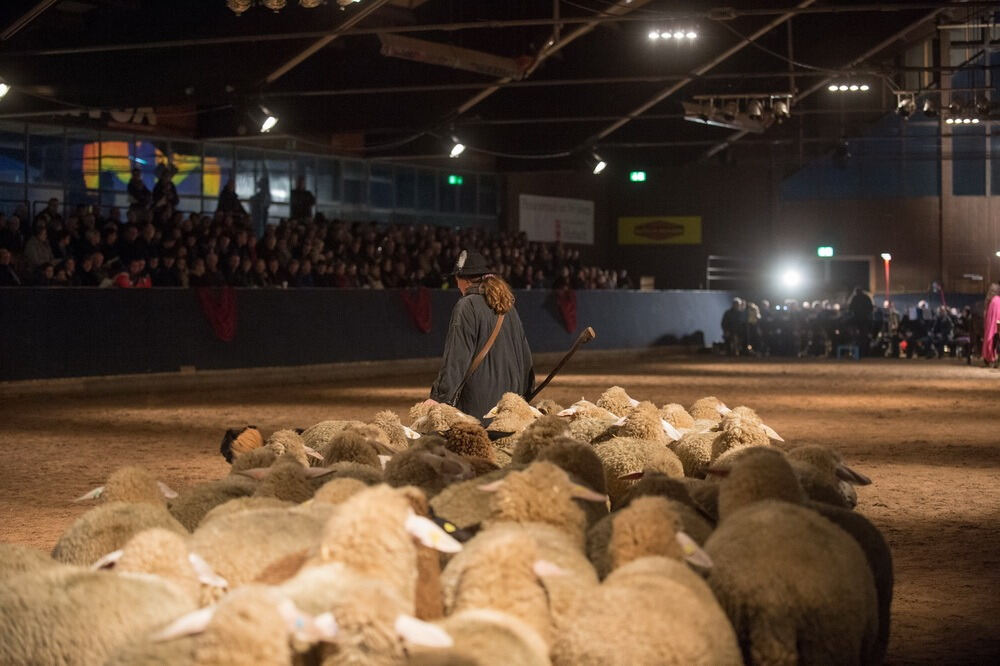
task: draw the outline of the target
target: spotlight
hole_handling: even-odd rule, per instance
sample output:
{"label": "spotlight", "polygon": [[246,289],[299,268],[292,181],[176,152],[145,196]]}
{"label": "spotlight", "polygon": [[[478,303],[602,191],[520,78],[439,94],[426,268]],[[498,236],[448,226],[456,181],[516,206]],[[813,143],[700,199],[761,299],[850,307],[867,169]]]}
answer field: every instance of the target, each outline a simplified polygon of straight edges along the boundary
{"label": "spotlight", "polygon": [[730,101],[724,105],[722,113],[723,113],[723,118],[728,121],[734,121],[739,111],[738,103],[735,101]]}
{"label": "spotlight", "polygon": [[694,39],[698,36],[696,32],[692,31],[688,31],[685,36],[689,39]]}
{"label": "spotlight", "polygon": [[849,86],[849,90],[852,91],[857,91],[859,90],[859,86],[856,84],[852,84]]}
{"label": "spotlight", "polygon": [[465,151],[466,147],[456,136],[452,135],[451,139],[452,139],[453,144],[449,154],[449,158],[457,158]]}
{"label": "spotlight", "polygon": [[998,251],[994,254],[998,257],[1000,257],[1000,251]]}
{"label": "spotlight", "polygon": [[980,98],[975,101],[975,109],[978,113],[983,115],[987,115],[990,109],[989,101],[984,98]]}
{"label": "spotlight", "polygon": [[256,108],[251,110],[248,114],[260,133],[267,133],[276,126],[279,121],[279,118],[262,105],[258,105]]}
{"label": "spotlight", "polygon": [[[659,32],[655,30],[648,32],[648,38],[651,40],[655,40],[659,38],[661,36]],[[668,34],[665,36],[669,36]]]}
{"label": "spotlight", "polygon": [[674,36],[673,35],[670,31],[665,31],[659,34],[659,36],[663,39],[670,39]]}
{"label": "spotlight", "polygon": [[685,32],[683,31],[675,31],[672,36],[676,39],[681,39],[685,37]]}
{"label": "spotlight", "polygon": [[784,271],[781,275],[781,283],[788,288],[793,289],[799,286],[802,281],[802,275],[797,269],[789,268]]}
{"label": "spotlight", "polygon": [[882,254],[881,252],[881,257],[884,261],[889,262],[892,258],[891,254],[887,252],[883,252]]}
{"label": "spotlight", "polygon": [[11,90],[11,86],[4,80],[0,77],[0,99],[6,96]]}
{"label": "spotlight", "polygon": [[978,118],[972,118],[971,120],[972,124],[978,124],[980,121],[980,119]]}
{"label": "spotlight", "polygon": [[907,97],[900,100],[896,110],[897,114],[903,118],[907,118],[912,114],[915,109],[915,103],[912,97]]}
{"label": "spotlight", "polygon": [[960,121],[964,124],[971,124],[972,120],[969,118],[965,118]]}
{"label": "spotlight", "polygon": [[937,111],[936,107],[934,103],[930,98],[926,98],[923,103],[922,108],[923,114],[928,117],[933,117],[937,115]]}
{"label": "spotlight", "polygon": [[956,121],[952,118],[950,117],[945,120],[946,124],[954,124],[955,122]]}
{"label": "spotlight", "polygon": [[871,87],[867,84],[861,84],[859,87],[860,91],[868,91],[870,88]]}
{"label": "spotlight", "polygon": [[763,116],[763,104],[758,100],[750,100],[747,104],[747,115],[749,119],[757,121],[761,120]]}
{"label": "spotlight", "polygon": [[848,86],[845,84],[840,84],[842,85],[838,86],[838,90],[843,92],[848,90]]}
{"label": "spotlight", "polygon": [[592,153],[592,158],[590,161],[590,165],[592,168],[592,172],[595,176],[601,173],[606,169],[607,163],[596,153]]}
{"label": "spotlight", "polygon": [[789,105],[787,101],[783,99],[777,99],[772,102],[772,109],[775,119],[779,124],[790,117]]}
{"label": "spotlight", "polygon": [[832,84],[828,86],[828,90],[832,92],[837,92],[839,88],[837,84]]}

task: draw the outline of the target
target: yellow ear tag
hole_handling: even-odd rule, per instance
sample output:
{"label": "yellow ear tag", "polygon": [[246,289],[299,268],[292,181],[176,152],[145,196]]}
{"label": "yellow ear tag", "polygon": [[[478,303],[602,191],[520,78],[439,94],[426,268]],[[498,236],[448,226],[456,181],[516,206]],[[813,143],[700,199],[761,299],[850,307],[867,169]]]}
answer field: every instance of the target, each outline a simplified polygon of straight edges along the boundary
{"label": "yellow ear tag", "polygon": [[456,529],[457,529],[455,525],[449,522],[445,522],[442,526],[444,530],[448,533],[452,533],[456,531]]}

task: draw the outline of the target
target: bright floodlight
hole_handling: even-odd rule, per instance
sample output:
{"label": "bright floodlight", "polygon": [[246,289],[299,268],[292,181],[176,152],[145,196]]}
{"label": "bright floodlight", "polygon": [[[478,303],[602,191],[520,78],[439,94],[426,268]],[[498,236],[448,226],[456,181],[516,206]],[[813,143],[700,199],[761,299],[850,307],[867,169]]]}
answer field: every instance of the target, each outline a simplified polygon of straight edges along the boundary
{"label": "bright floodlight", "polygon": [[458,139],[453,137],[453,145],[449,154],[449,157],[456,158],[463,153],[466,147]]}
{"label": "bright floodlight", "polygon": [[838,85],[834,84],[832,84],[828,86],[828,90],[832,92],[835,92],[839,90]]}
{"label": "bright floodlight", "polygon": [[597,175],[604,171],[607,165],[607,163],[598,155],[595,152],[592,156],[592,174]]}
{"label": "bright floodlight", "polygon": [[859,86],[856,84],[852,84],[849,86],[849,90],[853,91],[857,91],[859,90]]}
{"label": "bright floodlight", "polygon": [[801,272],[793,268],[789,268],[784,271],[781,276],[781,281],[783,285],[789,288],[794,288],[800,285],[802,280]]}
{"label": "bright floodlight", "polygon": [[0,99],[6,96],[7,93],[11,90],[11,86],[5,82],[0,78]]}
{"label": "bright floodlight", "polygon": [[674,36],[673,35],[670,31],[665,31],[659,34],[660,38],[665,39],[670,39]]}
{"label": "bright floodlight", "polygon": [[946,124],[954,124],[955,122],[955,120],[954,119],[949,117],[949,118],[946,119]]}
{"label": "bright floodlight", "polygon": [[686,37],[689,39],[693,39],[697,38],[697,33],[693,31],[690,31],[686,33]]}
{"label": "bright floodlight", "polygon": [[[648,38],[651,40],[655,40],[659,38],[660,37],[660,33],[658,31],[654,30],[648,33]],[[669,37],[669,34],[665,34],[665,36]]]}
{"label": "bright floodlight", "polygon": [[673,37],[677,39],[681,39],[684,38],[685,34],[683,31],[676,31],[673,33]]}
{"label": "bright floodlight", "polygon": [[845,84],[841,84],[838,88],[839,91],[847,91],[849,88],[849,86]]}
{"label": "bright floodlight", "polygon": [[972,124],[977,124],[980,122],[979,118],[972,118],[971,121]]}
{"label": "bright floodlight", "polygon": [[871,87],[867,84],[861,84],[859,87],[860,91],[868,91],[870,88]]}
{"label": "bright floodlight", "polygon": [[885,261],[891,261],[892,258],[890,253],[886,252],[882,253],[881,254],[881,258]]}
{"label": "bright floodlight", "polygon": [[1000,251],[998,251],[995,253],[997,257],[1000,257]]}

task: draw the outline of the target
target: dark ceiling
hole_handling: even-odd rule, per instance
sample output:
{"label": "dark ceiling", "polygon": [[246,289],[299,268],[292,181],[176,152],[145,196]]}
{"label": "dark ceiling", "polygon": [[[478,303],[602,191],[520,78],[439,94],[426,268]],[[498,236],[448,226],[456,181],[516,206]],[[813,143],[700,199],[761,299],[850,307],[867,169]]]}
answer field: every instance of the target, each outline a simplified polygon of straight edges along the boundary
{"label": "dark ceiling", "polygon": [[[278,137],[305,137],[329,145],[332,135],[361,133],[369,156],[423,156],[440,154],[452,127],[473,150],[495,158],[498,169],[557,168],[579,159],[590,147],[651,161],[680,162],[696,159],[734,131],[684,122],[680,102],[694,95],[801,92],[839,72],[854,71],[873,86],[867,95],[833,95],[824,88],[793,104],[791,120],[740,142],[746,151],[781,140],[806,140],[813,146],[858,132],[895,105],[886,81],[899,85],[904,48],[934,33],[933,10],[949,7],[939,18],[963,21],[989,3],[884,2],[858,2],[796,3],[792,0],[728,0],[726,13],[714,2],[574,0],[393,0],[373,9],[374,0],[363,0],[342,10],[334,0],[310,10],[292,0],[277,14],[259,5],[236,17],[223,0],[67,0],[42,2],[5,1],[0,8],[0,28],[8,29],[33,8],[51,5],[0,44],[0,74],[16,87],[0,108],[0,118],[75,108],[197,105],[199,137],[234,136],[245,104],[260,100],[280,116]],[[377,31],[424,25],[553,18],[555,11],[565,20],[602,19],[591,30],[559,49],[560,41],[586,24],[563,24],[556,48],[525,80],[503,87],[459,115],[457,109],[495,81],[495,77],[381,55]],[[552,24],[507,27],[491,25],[481,28],[405,32],[406,36],[529,61],[554,37]],[[606,136],[604,130],[769,22],[797,4],[809,6]],[[267,77],[316,41],[320,32],[333,31],[364,10],[371,15],[269,84]],[[647,36],[651,29],[668,26],[697,30],[698,39],[654,43]],[[914,23],[918,26],[852,68],[850,62]],[[360,93],[363,89],[437,86],[436,90]],[[221,43],[199,43],[220,38],[240,38]],[[307,37],[275,38],[308,31]],[[618,13],[623,20],[608,20],[608,12]]]}

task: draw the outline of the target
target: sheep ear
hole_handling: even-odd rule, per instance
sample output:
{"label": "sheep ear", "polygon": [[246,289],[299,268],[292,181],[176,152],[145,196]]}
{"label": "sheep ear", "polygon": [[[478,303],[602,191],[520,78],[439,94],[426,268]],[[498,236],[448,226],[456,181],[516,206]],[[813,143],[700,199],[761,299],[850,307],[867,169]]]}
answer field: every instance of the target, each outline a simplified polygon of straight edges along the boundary
{"label": "sheep ear", "polygon": [[730,473],[731,469],[724,467],[710,467],[706,469],[706,475],[713,475],[722,478],[728,477]]}
{"label": "sheep ear", "polygon": [[623,425],[627,420],[628,419],[624,416],[618,418],[615,422],[611,424],[612,426],[619,427]]}
{"label": "sheep ear", "polygon": [[617,478],[620,480],[638,480],[644,477],[646,471],[640,471],[636,472],[633,472],[620,475]]}
{"label": "sheep ear", "polygon": [[339,627],[334,616],[331,612],[325,612],[313,618],[313,626],[320,641],[331,642],[336,638],[339,631]]}
{"label": "sheep ear", "polygon": [[498,407],[494,406],[488,413],[484,415],[483,419],[490,419],[494,418],[498,416]]}
{"label": "sheep ear", "polygon": [[485,484],[477,486],[479,490],[487,492],[496,492],[500,490],[504,482],[504,478]]}
{"label": "sheep ear", "polygon": [[119,549],[107,554],[99,559],[91,565],[91,570],[95,571],[105,569],[112,569],[120,558],[123,556],[123,550]]}
{"label": "sheep ear", "polygon": [[729,414],[732,410],[725,405],[719,402],[715,407],[719,414],[723,416]]}
{"label": "sheep ear", "polygon": [[537,408],[533,406],[529,405],[529,408],[531,412],[534,416],[539,417],[543,416],[543,413]]}
{"label": "sheep ear", "polygon": [[408,439],[419,439],[422,435],[411,428],[406,426],[402,426],[403,428],[404,436]]}
{"label": "sheep ear", "polygon": [[427,518],[417,515],[411,511],[408,515],[404,524],[406,531],[416,538],[422,545],[442,552],[455,553],[462,550],[462,545],[433,521]]}
{"label": "sheep ear", "polygon": [[216,609],[214,605],[187,614],[179,618],[159,632],[151,636],[152,642],[162,642],[185,636],[202,633],[208,625]]}
{"label": "sheep ear", "polygon": [[639,405],[640,403],[641,402],[633,398],[629,397],[628,399],[631,407],[635,407]]}
{"label": "sheep ear", "polygon": [[661,419],[662,426],[664,431],[671,440],[675,441],[680,439],[682,435],[672,424],[664,419]]}
{"label": "sheep ear", "polygon": [[305,474],[308,478],[319,478],[334,473],[336,470],[324,467],[308,467],[303,470]]}
{"label": "sheep ear", "polygon": [[169,499],[173,499],[178,497],[178,493],[172,489],[166,484],[161,481],[157,481],[158,488],[165,498]]}
{"label": "sheep ear", "polygon": [[838,478],[854,485],[870,485],[872,482],[870,478],[860,473],[841,463],[836,466],[836,473]]}
{"label": "sheep ear", "polygon": [[565,569],[550,561],[542,559],[538,559],[533,564],[533,570],[536,576],[540,578],[551,576],[565,576],[569,574]]}
{"label": "sheep ear", "polygon": [[704,568],[709,568],[713,567],[713,563],[710,557],[689,535],[682,531],[676,532],[676,540],[681,547],[686,561],[697,566]]}
{"label": "sheep ear", "polygon": [[74,500],[76,502],[84,501],[94,499],[101,497],[105,490],[105,486],[99,486],[79,497]]}
{"label": "sheep ear", "polygon": [[384,470],[387,464],[392,457],[393,456],[387,455],[378,455],[379,460],[382,468]]}
{"label": "sheep ear", "polygon": [[237,473],[254,479],[259,481],[265,479],[270,473],[270,468],[252,468],[250,469],[242,470]]}
{"label": "sheep ear", "polygon": [[555,415],[562,417],[571,416],[577,413],[581,408],[577,405],[573,405],[560,411]]}
{"label": "sheep ear", "polygon": [[396,617],[395,626],[396,633],[410,644],[420,646],[435,648],[445,648],[452,647],[454,643],[452,638],[446,631],[435,625],[420,620],[408,615],[402,614]]}
{"label": "sheep ear", "polygon": [[304,447],[306,455],[315,459],[319,460],[323,460],[325,458],[318,451],[311,447],[307,446]]}
{"label": "sheep ear", "polygon": [[197,576],[199,581],[210,586],[225,589],[229,586],[226,579],[216,574],[210,565],[199,555],[195,553],[189,553],[188,558]]}
{"label": "sheep ear", "polygon": [[785,441],[780,435],[769,426],[765,424],[760,424],[769,438],[772,439],[783,442]]}
{"label": "sheep ear", "polygon": [[580,484],[573,483],[571,486],[571,494],[573,498],[596,502],[605,503],[608,501],[608,496],[597,492]]}

